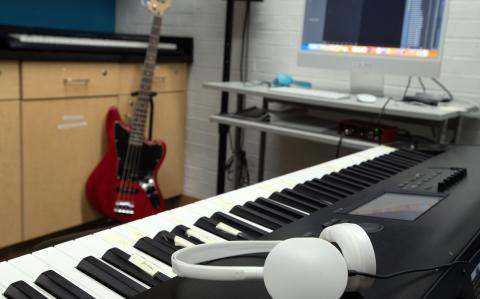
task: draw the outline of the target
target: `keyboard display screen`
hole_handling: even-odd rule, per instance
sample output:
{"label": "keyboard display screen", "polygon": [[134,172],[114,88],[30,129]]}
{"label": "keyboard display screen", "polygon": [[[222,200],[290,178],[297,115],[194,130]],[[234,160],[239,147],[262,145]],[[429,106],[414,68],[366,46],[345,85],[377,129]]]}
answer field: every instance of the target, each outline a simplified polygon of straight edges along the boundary
{"label": "keyboard display screen", "polygon": [[401,220],[414,221],[440,201],[444,197],[435,196],[410,194],[390,193],[385,193],[379,197],[360,207],[350,212],[350,214],[384,218]]}

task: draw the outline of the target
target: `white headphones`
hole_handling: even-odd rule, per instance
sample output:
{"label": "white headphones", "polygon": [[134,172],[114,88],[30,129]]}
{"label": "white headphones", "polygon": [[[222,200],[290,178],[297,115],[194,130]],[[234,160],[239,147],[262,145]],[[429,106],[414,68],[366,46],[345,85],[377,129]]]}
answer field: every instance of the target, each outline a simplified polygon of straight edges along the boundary
{"label": "white headphones", "polygon": [[[174,273],[182,277],[205,280],[231,281],[240,280],[263,279],[268,292],[275,299],[289,299],[293,298],[304,299],[339,299],[345,291],[350,292],[368,288],[372,285],[374,279],[358,276],[348,278],[348,271],[352,270],[376,275],[376,261],[373,246],[366,232],[356,224],[345,223],[328,227],[322,231],[320,238],[295,238],[283,241],[239,241],[208,244],[190,247],[179,250],[172,255],[172,265]],[[200,265],[198,264],[229,257],[269,252],[263,267],[227,267]],[[331,244],[336,244],[338,248]]]}

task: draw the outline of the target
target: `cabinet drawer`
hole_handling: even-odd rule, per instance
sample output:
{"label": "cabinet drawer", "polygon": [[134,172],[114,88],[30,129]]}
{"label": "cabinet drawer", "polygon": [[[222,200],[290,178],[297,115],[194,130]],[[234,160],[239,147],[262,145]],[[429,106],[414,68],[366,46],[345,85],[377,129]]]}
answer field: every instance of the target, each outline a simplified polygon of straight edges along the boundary
{"label": "cabinet drawer", "polygon": [[23,88],[23,99],[34,99],[78,97],[115,95],[118,94],[118,85],[119,65],[114,63],[64,63],[42,62],[26,62],[22,64]]}
{"label": "cabinet drawer", "polygon": [[[183,92],[175,93],[161,94],[155,98],[154,117],[153,138],[163,140],[166,145],[166,154],[165,159],[159,170],[158,178],[159,186],[165,198],[170,198],[183,194],[184,182],[184,176],[185,124],[186,94]],[[120,96],[119,107],[123,119],[128,123],[132,122],[133,106],[136,100],[128,96]]]}
{"label": "cabinet drawer", "polygon": [[100,161],[106,149],[105,117],[109,108],[117,104],[117,98],[91,98],[81,99],[30,101],[22,101],[23,158],[24,232],[26,240],[87,222],[96,219],[98,215],[87,202],[85,194],[85,185],[89,175]]}
{"label": "cabinet drawer", "polygon": [[[152,87],[153,90],[157,92],[165,92],[184,91],[187,87],[187,64],[162,64],[156,66]],[[139,90],[142,76],[142,65],[138,64],[120,64],[120,94],[127,95],[135,91]]]}
{"label": "cabinet drawer", "polygon": [[2,247],[20,242],[22,234],[22,224],[20,178],[20,108],[19,101],[6,101],[0,103],[0,188],[2,192],[0,199],[0,247]]}
{"label": "cabinet drawer", "polygon": [[19,67],[17,62],[0,62],[0,100],[9,99],[20,99],[20,86]]}

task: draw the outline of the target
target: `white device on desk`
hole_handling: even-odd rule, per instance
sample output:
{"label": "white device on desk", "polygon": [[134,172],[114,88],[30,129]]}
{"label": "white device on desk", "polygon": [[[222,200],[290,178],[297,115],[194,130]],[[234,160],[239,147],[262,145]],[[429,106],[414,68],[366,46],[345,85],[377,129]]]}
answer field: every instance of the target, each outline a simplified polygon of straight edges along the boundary
{"label": "white device on desk", "polygon": [[428,1],[424,0],[414,1],[400,1],[396,4],[386,1],[352,1],[351,5],[347,7],[341,2],[334,0],[311,0],[306,2],[304,20],[303,36],[298,61],[299,66],[332,69],[343,69],[351,71],[351,93],[365,93],[383,96],[384,80],[384,74],[396,74],[400,75],[438,77],[440,73],[448,14],[448,0]]}
{"label": "white device on desk", "polygon": [[370,104],[376,103],[377,102],[377,98],[375,95],[367,94],[357,94],[356,97],[357,101],[361,103]]}
{"label": "white device on desk", "polygon": [[[366,232],[359,225],[348,223],[329,226],[321,232],[320,238],[296,238],[283,241],[239,241],[235,242],[206,244],[182,249],[172,254],[172,267],[174,272],[180,276],[197,279],[227,281],[263,279],[267,290],[273,299],[315,299],[319,298],[328,299],[339,299],[345,291],[355,291],[372,286],[373,280],[365,277],[348,277],[348,270],[354,270],[374,274],[376,273],[376,261],[373,246]],[[199,264],[228,257],[269,252],[263,267],[224,267],[201,265]],[[292,275],[296,280],[292,283]],[[337,248],[332,243],[337,244]]]}
{"label": "white device on desk", "polygon": [[323,99],[339,100],[352,98],[350,94],[334,92],[332,91],[328,91],[312,89],[303,88],[289,87],[271,87],[270,91],[282,94],[305,96],[313,97]]}

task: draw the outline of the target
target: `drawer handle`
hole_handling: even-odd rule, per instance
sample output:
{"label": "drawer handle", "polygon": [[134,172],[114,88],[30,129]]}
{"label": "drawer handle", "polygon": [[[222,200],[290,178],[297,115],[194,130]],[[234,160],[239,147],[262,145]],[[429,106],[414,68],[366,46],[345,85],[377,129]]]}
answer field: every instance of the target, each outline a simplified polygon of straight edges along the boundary
{"label": "drawer handle", "polygon": [[68,78],[64,79],[64,84],[67,85],[85,85],[85,86],[89,84],[90,83],[90,79],[88,78]]}

